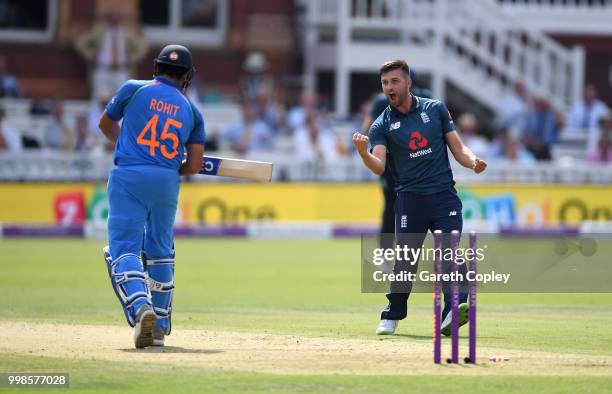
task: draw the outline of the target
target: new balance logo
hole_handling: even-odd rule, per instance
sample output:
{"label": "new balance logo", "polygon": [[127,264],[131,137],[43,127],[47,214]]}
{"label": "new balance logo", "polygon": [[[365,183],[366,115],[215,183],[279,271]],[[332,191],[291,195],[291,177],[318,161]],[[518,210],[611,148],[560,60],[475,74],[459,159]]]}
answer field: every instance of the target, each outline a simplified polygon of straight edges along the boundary
{"label": "new balance logo", "polygon": [[428,116],[425,112],[421,112],[420,115],[421,117],[423,122],[426,123],[430,122],[430,118]]}
{"label": "new balance logo", "polygon": [[457,215],[457,211],[450,211],[449,216],[455,216]]}
{"label": "new balance logo", "polygon": [[394,130],[399,129],[400,125],[400,124],[399,120],[398,122],[391,124],[389,128],[389,131],[393,131]]}

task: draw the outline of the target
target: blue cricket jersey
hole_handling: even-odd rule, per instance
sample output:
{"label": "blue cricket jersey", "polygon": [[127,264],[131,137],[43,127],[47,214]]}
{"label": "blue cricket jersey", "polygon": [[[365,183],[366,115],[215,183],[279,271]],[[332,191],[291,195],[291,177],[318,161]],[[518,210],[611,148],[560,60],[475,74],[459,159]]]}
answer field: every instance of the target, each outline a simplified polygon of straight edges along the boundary
{"label": "blue cricket jersey", "polygon": [[393,106],[387,106],[377,119],[373,123],[369,131],[370,146],[383,145],[387,148],[389,164],[395,176],[397,192],[415,192],[421,194],[431,194],[449,189],[454,186],[454,182],[447,151],[447,145],[444,137],[446,133],[456,130],[454,124],[447,107],[441,101],[412,96],[412,106],[409,112],[405,114],[398,111]]}
{"label": "blue cricket jersey", "polygon": [[114,161],[116,166],[145,165],[159,166],[179,170],[185,151],[185,145],[192,144],[204,144],[205,138],[204,121],[199,111],[182,92],[179,85],[165,78],[157,76],[154,80],[129,80],[123,84],[106,107],[106,111],[109,118],[115,121],[123,120],[115,151]]}

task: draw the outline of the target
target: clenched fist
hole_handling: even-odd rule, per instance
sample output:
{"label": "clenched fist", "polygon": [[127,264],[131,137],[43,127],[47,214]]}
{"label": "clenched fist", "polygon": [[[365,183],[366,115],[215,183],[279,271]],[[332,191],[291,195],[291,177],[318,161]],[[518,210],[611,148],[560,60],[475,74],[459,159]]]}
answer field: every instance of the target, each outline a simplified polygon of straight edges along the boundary
{"label": "clenched fist", "polygon": [[487,165],[485,161],[479,158],[476,158],[475,160],[472,168],[475,173],[478,174],[482,172],[486,169]]}
{"label": "clenched fist", "polygon": [[368,151],[369,143],[369,137],[358,132],[357,132],[353,134],[352,141],[354,146],[357,151],[361,156],[365,155]]}

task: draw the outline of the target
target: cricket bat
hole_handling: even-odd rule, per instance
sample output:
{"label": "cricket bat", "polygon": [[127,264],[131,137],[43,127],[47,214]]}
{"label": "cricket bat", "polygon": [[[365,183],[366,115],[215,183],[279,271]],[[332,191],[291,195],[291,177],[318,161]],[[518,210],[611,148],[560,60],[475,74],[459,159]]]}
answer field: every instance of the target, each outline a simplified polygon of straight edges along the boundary
{"label": "cricket bat", "polygon": [[203,156],[203,166],[199,174],[228,177],[249,180],[264,182],[270,182],[272,177],[273,164],[268,162],[264,162],[225,158],[207,156]]}

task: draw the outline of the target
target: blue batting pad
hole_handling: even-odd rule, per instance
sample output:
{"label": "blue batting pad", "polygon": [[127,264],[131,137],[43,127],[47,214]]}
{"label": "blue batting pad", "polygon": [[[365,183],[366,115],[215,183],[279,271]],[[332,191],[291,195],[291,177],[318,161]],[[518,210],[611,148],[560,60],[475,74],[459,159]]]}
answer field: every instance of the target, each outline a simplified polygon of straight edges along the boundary
{"label": "blue batting pad", "polygon": [[171,320],[172,304],[174,288],[174,252],[171,257],[160,259],[149,259],[145,257],[145,264],[148,277],[147,281],[151,293],[154,310],[157,315],[157,327],[163,329],[166,335],[170,334],[171,328]]}
{"label": "blue batting pad", "polygon": [[123,308],[127,321],[130,326],[134,327],[136,313],[142,305],[147,304],[151,305],[151,296],[146,281],[146,275],[144,271],[140,256],[129,253],[124,254],[113,260],[110,254],[109,247],[107,246],[103,248],[104,256],[112,286]]}

